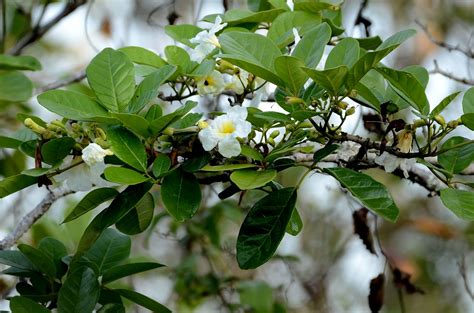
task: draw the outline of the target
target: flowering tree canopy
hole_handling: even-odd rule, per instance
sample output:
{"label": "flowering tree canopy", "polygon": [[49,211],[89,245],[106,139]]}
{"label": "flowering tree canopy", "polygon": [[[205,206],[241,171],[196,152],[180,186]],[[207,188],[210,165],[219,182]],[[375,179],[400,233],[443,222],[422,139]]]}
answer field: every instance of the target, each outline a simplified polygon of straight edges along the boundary
{"label": "flowering tree canopy", "polygon": [[[209,26],[204,28],[192,25],[168,25],[164,30],[179,44],[167,46],[163,55],[135,46],[102,50],[92,60],[85,71],[88,93],[54,88],[37,95],[36,99],[43,108],[57,115],[57,119],[45,121],[34,115],[21,114],[24,129],[21,133],[0,137],[0,147],[16,149],[34,160],[35,167],[0,180],[0,199],[32,185],[45,186],[56,196],[79,191],[88,191],[63,222],[69,222],[107,202],[86,228],[75,251],[70,255],[59,239],[46,238],[36,247],[20,244],[17,250],[9,250],[20,237],[2,243],[0,262],[10,267],[3,273],[27,278],[30,283],[18,282],[19,296],[11,299],[11,308],[28,305],[37,313],[56,308],[61,312],[91,312],[98,307],[101,312],[124,312],[122,297],[155,312],[168,312],[167,307],[132,290],[108,287],[110,283],[124,277],[163,266],[154,262],[124,263],[130,252],[131,237],[155,226],[152,222],[156,208],[163,204],[163,213],[178,222],[188,221],[207,206],[202,193],[210,185],[216,187],[221,200],[255,194],[252,204],[241,224],[235,246],[235,259],[241,269],[256,269],[271,259],[285,234],[297,235],[303,227],[296,204],[300,184],[308,174],[317,172],[332,177],[367,211],[391,223],[397,223],[399,209],[385,185],[364,170],[377,167],[423,186],[461,219],[474,220],[474,196],[472,180],[474,113],[474,88],[449,95],[438,104],[429,102],[425,92],[429,73],[424,67],[390,68],[383,59],[415,34],[415,30],[404,30],[384,39],[379,37],[353,38],[345,35],[341,22],[341,5],[315,1],[295,1],[293,9],[284,1],[261,1],[267,4],[253,10],[237,9],[204,17]],[[14,102],[26,101],[32,97],[32,83],[23,72],[41,70],[41,63],[32,56],[0,55],[0,100]],[[356,116],[362,110],[371,111],[378,130],[367,138],[344,131],[347,120]],[[296,185],[283,185],[278,179],[280,173],[296,166],[306,170]],[[462,116],[446,122],[443,112],[457,96],[462,97]],[[449,136],[452,131],[461,127],[469,131],[470,137]],[[272,111],[259,109],[260,101],[275,101]],[[203,99],[211,99],[216,106],[199,106]]]}

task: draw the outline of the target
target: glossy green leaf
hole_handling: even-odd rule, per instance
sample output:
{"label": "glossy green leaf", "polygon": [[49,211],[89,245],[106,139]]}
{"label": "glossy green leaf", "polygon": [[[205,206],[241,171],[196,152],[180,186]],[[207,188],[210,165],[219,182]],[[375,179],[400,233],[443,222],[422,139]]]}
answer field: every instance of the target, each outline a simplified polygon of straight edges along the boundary
{"label": "glossy green leaf", "polygon": [[35,168],[23,170],[23,171],[20,173],[28,176],[39,177],[52,172],[60,165],[57,165],[52,167],[46,168]]}
{"label": "glossy green leaf", "polygon": [[193,157],[186,160],[181,164],[181,168],[185,171],[188,172],[196,172],[200,170],[205,166],[208,164],[211,159],[212,158],[210,153],[208,152],[203,151],[198,154],[194,154]]}
{"label": "glossy green leaf", "polygon": [[235,171],[231,174],[230,179],[234,183],[242,190],[256,189],[256,188],[264,186],[275,178],[277,174],[277,170],[269,170],[257,171],[248,169],[241,170]]}
{"label": "glossy green leaf", "polygon": [[29,260],[22,252],[14,250],[0,250],[0,264],[2,264],[26,271],[36,271],[38,270]]}
{"label": "glossy green leaf", "polygon": [[176,129],[182,129],[187,128],[193,126],[195,126],[200,119],[201,121],[201,119],[203,115],[202,113],[189,113],[184,116],[171,124],[170,127]]}
{"label": "glossy green leaf", "polygon": [[121,121],[122,125],[131,130],[138,135],[146,138],[150,135],[149,130],[149,121],[143,117],[137,114],[123,113],[112,113],[110,115]]}
{"label": "glossy green leaf", "polygon": [[425,90],[427,86],[429,81],[429,73],[427,69],[419,65],[412,65],[406,67],[402,69],[402,71],[410,73],[415,77],[422,86]]}
{"label": "glossy green leaf", "polygon": [[334,68],[343,65],[348,66],[346,67],[351,68],[359,58],[359,50],[360,52],[359,44],[357,40],[353,38],[345,38],[338,43],[331,51],[329,54],[325,64],[325,69]]}
{"label": "glossy green leaf", "polygon": [[355,38],[359,43],[360,48],[367,50],[373,50],[379,47],[382,42],[381,38],[378,36],[372,36],[374,37],[360,38]]}
{"label": "glossy green leaf", "polygon": [[257,161],[263,161],[263,155],[257,150],[251,147],[246,145],[242,145],[241,148],[241,154],[244,156]]}
{"label": "glossy green leaf", "polygon": [[205,166],[200,170],[204,171],[213,172],[230,171],[242,169],[258,167],[254,164],[227,164],[225,165],[217,165],[213,166],[209,165]]}
{"label": "glossy green leaf", "polygon": [[314,163],[320,162],[322,160],[329,155],[335,151],[339,148],[339,145],[333,144],[329,144],[318,150],[314,153],[313,158]]}
{"label": "glossy green leaf", "polygon": [[144,146],[138,137],[125,128],[120,126],[116,126],[108,129],[107,134],[111,145],[111,149],[116,156],[121,160],[131,166],[140,171],[146,171],[147,165],[147,158],[146,151]]}
{"label": "glossy green leaf", "polygon": [[192,62],[188,53],[185,49],[177,46],[166,46],[165,49],[165,53],[168,63],[177,66],[178,69],[177,74],[184,73],[190,73],[196,64],[195,62]]}
{"label": "glossy green leaf", "polygon": [[129,102],[132,98],[135,88],[135,72],[133,64],[123,52],[117,51],[110,48],[106,48],[93,58],[86,70],[87,78],[90,86],[95,93],[101,104],[108,110],[112,112],[124,112]]}
{"label": "glossy green leaf", "polygon": [[197,211],[201,202],[201,192],[199,184],[195,176],[179,169],[174,171],[169,175],[166,176],[163,180],[161,188],[161,198],[168,212],[178,221],[183,221],[192,217]]}
{"label": "glossy green leaf", "polygon": [[274,65],[276,73],[284,80],[286,85],[293,94],[294,96],[298,96],[300,90],[308,79],[307,75],[302,69],[306,64],[300,59],[296,57],[288,56],[280,56],[275,59],[275,63]]}
{"label": "glossy green leaf", "polygon": [[323,54],[325,47],[329,41],[331,37],[331,29],[327,23],[321,23],[320,25],[307,32],[297,45],[294,50],[292,54],[293,56],[298,57],[305,61],[306,66],[311,68],[315,68],[318,64]]}
{"label": "glossy green leaf", "polygon": [[205,59],[190,73],[187,74],[187,76],[192,77],[196,77],[200,78],[204,76],[210,75],[215,69],[215,64],[216,64],[215,60],[211,59]]}
{"label": "glossy green leaf", "polygon": [[280,86],[284,84],[280,77],[275,73],[274,64],[275,59],[282,55],[279,49],[271,40],[264,36],[255,33],[233,32],[227,32],[229,33],[224,33],[219,37],[219,41],[223,54],[218,56],[244,69],[245,70],[273,83]]}
{"label": "glossy green leaf", "polygon": [[40,240],[38,245],[38,249],[43,253],[51,260],[52,260],[56,270],[56,277],[60,279],[67,269],[61,259],[67,255],[67,250],[63,243],[51,237],[46,237]]}
{"label": "glossy green leaf", "polygon": [[171,310],[170,310],[161,304],[152,299],[141,294],[130,290],[124,289],[114,289],[112,290],[118,293],[123,297],[153,312],[158,313],[171,313]]}
{"label": "glossy green leaf", "polygon": [[295,188],[285,188],[272,192],[260,200],[251,208],[242,225],[237,240],[237,260],[241,269],[251,269],[256,268],[265,263],[272,257],[284,235],[288,223],[291,217],[296,201],[297,193]]}
{"label": "glossy green leaf", "polygon": [[102,233],[97,240],[84,255],[89,261],[96,265],[101,273],[117,265],[129,257],[131,246],[131,240],[128,236],[124,235],[113,229],[109,228]]}
{"label": "glossy green leaf", "polygon": [[411,106],[423,114],[428,114],[430,106],[423,87],[419,81],[410,73],[396,70],[384,67],[381,67],[376,69],[380,73],[385,77],[385,78],[403,99],[407,101]]}
{"label": "glossy green leaf", "polygon": [[160,118],[156,119],[150,123],[150,128],[155,136],[156,135],[178,120],[185,115],[195,107],[197,106],[197,102],[191,101],[187,101],[184,106],[169,114],[161,116]]}
{"label": "glossy green leaf", "polygon": [[0,181],[0,199],[18,191],[23,189],[36,183],[37,183],[38,179],[37,177],[28,176],[28,175],[19,174],[19,175],[10,176]]}
{"label": "glossy green leaf", "polygon": [[61,90],[51,90],[41,94],[37,98],[39,103],[48,110],[59,115],[69,119],[85,121],[92,121],[97,120],[97,118],[109,117],[107,111],[97,102],[83,94],[71,91]]}
{"label": "glossy green leaf", "polygon": [[128,58],[130,60],[135,63],[145,65],[151,66],[156,68],[160,68],[168,64],[158,55],[156,53],[144,48],[136,46],[129,46],[118,49],[119,51],[124,53]]}
{"label": "glossy green leaf", "polygon": [[269,124],[273,124],[276,122],[282,122],[284,123],[291,122],[291,117],[287,114],[271,111],[265,111],[263,112],[258,112],[252,115],[255,117],[269,122],[271,123]]}
{"label": "glossy green leaf", "polygon": [[460,190],[448,188],[441,190],[440,196],[444,205],[460,218],[473,221],[474,219],[474,192],[470,191]]}
{"label": "glossy green leaf", "polygon": [[461,92],[459,91],[451,94],[446,97],[434,108],[430,114],[430,116],[434,117],[435,116],[441,113],[459,94]]}
{"label": "glossy green leaf", "polygon": [[399,214],[399,210],[390,195],[385,186],[366,174],[360,173],[350,169],[344,168],[327,168],[323,171],[332,176],[340,182],[343,187],[350,191],[352,195],[356,198],[365,206],[377,214],[390,221],[395,222]]}
{"label": "glossy green leaf", "polygon": [[225,12],[223,19],[223,21],[231,25],[241,24],[246,23],[253,23],[272,22],[277,16],[285,11],[281,9],[273,9],[256,12],[251,11],[247,9],[234,8],[236,9],[231,9]]}
{"label": "glossy green leaf", "polygon": [[146,230],[151,223],[153,218],[155,205],[153,196],[148,192],[137,204],[132,210],[115,224],[118,230],[123,233],[129,235],[133,235],[138,234]]}
{"label": "glossy green leaf", "polygon": [[111,166],[104,169],[104,175],[108,181],[124,185],[133,185],[141,183],[150,179],[141,173],[140,173],[128,168]]}
{"label": "glossy green leaf", "polygon": [[156,158],[153,163],[152,168],[153,175],[157,178],[161,176],[169,170],[171,166],[171,162],[170,158],[166,155],[165,154],[161,154],[156,157]]}
{"label": "glossy green leaf", "polygon": [[155,72],[147,76],[138,86],[135,92],[131,102],[128,107],[128,111],[132,113],[137,113],[153,100],[156,100],[159,92],[159,87],[165,83],[176,71],[178,67],[171,65],[165,65]]}
{"label": "glossy green leaf", "polygon": [[21,296],[16,296],[10,299],[10,308],[12,312],[13,313],[49,313],[52,312],[45,307],[33,300],[29,298]]}
{"label": "glossy green leaf", "polygon": [[323,1],[301,0],[296,0],[294,3],[294,10],[308,11],[311,12],[317,13],[323,10],[333,10],[335,9],[334,4],[329,2],[330,1]]}
{"label": "glossy green leaf", "polygon": [[143,262],[141,263],[134,263],[116,266],[104,272],[102,279],[102,284],[106,284],[128,276],[158,268],[165,266],[162,264],[151,262]]}
{"label": "glossy green leaf", "polygon": [[474,113],[473,113],[462,114],[461,119],[462,123],[468,128],[472,130],[474,130]]}
{"label": "glossy green leaf", "polygon": [[447,170],[451,173],[456,174],[461,172],[471,164],[474,160],[474,143],[471,143],[458,148],[452,148],[455,146],[463,143],[469,140],[462,137],[457,136],[449,139],[442,145],[440,150],[448,150],[438,156],[438,162]]}
{"label": "glossy green leaf", "polygon": [[42,69],[41,63],[35,58],[31,56],[14,56],[1,54],[0,57],[0,70],[26,70],[37,71]]}
{"label": "glossy green leaf", "polygon": [[91,268],[84,266],[80,266],[68,275],[58,294],[58,312],[65,313],[77,313],[92,312],[99,298],[100,288],[95,272]]}
{"label": "glossy green leaf", "polygon": [[[281,14],[272,22],[268,31],[267,36],[270,39],[280,48],[285,47],[294,41],[293,28],[297,28],[300,36],[307,37],[305,36],[310,36],[310,30],[321,23],[321,16],[311,13],[299,11],[290,11]],[[313,47],[313,43],[307,46],[308,49]]]}
{"label": "glossy green leaf", "polygon": [[163,112],[161,107],[157,104],[151,106],[145,116],[146,120],[150,122],[151,122],[156,119],[157,119],[163,115]]}
{"label": "glossy green leaf", "polygon": [[296,207],[295,207],[293,211],[290,219],[287,225],[286,229],[286,233],[290,234],[290,235],[294,236],[298,235],[301,231],[303,227],[303,223],[300,215]]}
{"label": "glossy green leaf", "polygon": [[30,79],[20,72],[14,71],[0,71],[0,100],[4,101],[17,102],[25,101],[29,99],[32,95],[33,91],[33,84]]}
{"label": "glossy green leaf", "polygon": [[79,202],[68,216],[64,219],[63,223],[69,222],[75,219],[92,210],[102,203],[115,197],[120,193],[116,189],[112,188],[108,188],[104,187],[105,188],[99,188],[91,191],[85,196]]}
{"label": "glossy green leaf", "polygon": [[188,46],[194,48],[197,44],[190,42],[190,39],[194,38],[197,34],[203,30],[203,29],[194,25],[186,24],[181,24],[179,25],[169,25],[165,26],[165,33],[169,36],[175,40]]}
{"label": "glossy green leaf", "polygon": [[22,142],[22,141],[17,139],[4,136],[0,136],[0,148],[8,148],[17,149],[20,145]]}
{"label": "glossy green leaf", "polygon": [[335,95],[339,95],[339,90],[343,85],[347,77],[348,71],[347,66],[342,65],[335,68],[328,69],[324,70],[317,70],[309,68],[302,68],[309,76],[314,82],[320,85],[327,90],[330,94]]}
{"label": "glossy green leaf", "polygon": [[410,29],[406,30],[404,30],[397,33],[391,36],[384,41],[377,49],[377,51],[381,51],[387,49],[387,48],[394,49],[408,39],[416,34],[416,30]]}
{"label": "glossy green leaf", "polygon": [[59,138],[53,139],[47,142],[41,146],[42,161],[49,164],[55,164],[60,161],[64,159],[68,155],[69,155],[76,142],[73,138],[66,137]]}
{"label": "glossy green leaf", "polygon": [[470,113],[474,113],[474,87],[470,87],[465,93],[463,97],[462,103],[463,111],[465,114]]}
{"label": "glossy green leaf", "polygon": [[21,244],[17,247],[37,269],[41,272],[47,275],[52,278],[56,276],[56,267],[54,261],[47,254],[40,250],[25,244]]}

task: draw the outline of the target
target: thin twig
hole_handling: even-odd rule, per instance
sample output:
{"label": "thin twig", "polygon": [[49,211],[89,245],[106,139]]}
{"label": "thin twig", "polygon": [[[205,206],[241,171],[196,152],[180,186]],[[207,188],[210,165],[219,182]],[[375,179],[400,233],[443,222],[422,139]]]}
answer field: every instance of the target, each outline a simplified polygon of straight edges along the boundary
{"label": "thin twig", "polygon": [[86,3],[87,0],[68,0],[68,1],[63,10],[54,18],[49,22],[42,26],[36,27],[30,32],[17,42],[15,46],[8,51],[8,54],[13,55],[17,55],[21,54],[22,50],[31,44],[42,38],[45,33],[46,33],[64,18],[77,9],[77,8]]}
{"label": "thin twig", "polygon": [[11,248],[33,225],[33,224],[47,212],[55,201],[60,198],[73,193],[73,191],[67,190],[63,190],[57,193],[50,192],[46,196],[34,209],[24,216],[16,226],[12,232],[11,232],[5,237],[0,241],[0,250],[5,250]]}
{"label": "thin twig", "polygon": [[6,39],[7,30],[6,29],[6,0],[0,0],[1,1],[2,19],[2,36],[0,48],[0,53],[2,53],[5,51]]}
{"label": "thin twig", "polygon": [[452,45],[447,43],[443,41],[437,40],[429,31],[427,27],[418,20],[415,20],[415,23],[420,26],[420,27],[425,33],[431,42],[449,51],[450,52],[456,51],[461,53],[465,55],[469,58],[474,59],[474,50],[469,48],[463,48],[459,45]]}
{"label": "thin twig", "polygon": [[462,261],[458,263],[461,276],[462,277],[465,289],[470,298],[474,301],[474,292],[471,288],[467,276],[466,259],[465,256],[463,256]]}
{"label": "thin twig", "polygon": [[433,74],[440,74],[448,78],[463,84],[470,85],[474,86],[474,80],[472,80],[465,78],[455,76],[452,74],[440,68],[437,62],[437,60],[434,60],[434,64],[435,68],[428,73]]}
{"label": "thin twig", "polygon": [[51,83],[39,88],[38,87],[35,94],[39,94],[49,90],[56,89],[78,82],[82,80],[86,77],[85,71],[82,71],[78,73],[63,80],[58,81]]}

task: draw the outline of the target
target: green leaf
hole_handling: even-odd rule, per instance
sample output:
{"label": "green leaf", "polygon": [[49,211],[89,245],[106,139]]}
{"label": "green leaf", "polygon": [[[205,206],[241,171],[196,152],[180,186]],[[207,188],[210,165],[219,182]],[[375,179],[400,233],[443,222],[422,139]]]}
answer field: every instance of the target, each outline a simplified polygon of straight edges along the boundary
{"label": "green leaf", "polygon": [[264,36],[255,33],[233,32],[227,32],[219,36],[219,40],[223,54],[217,56],[234,64],[255,75],[280,86],[285,84],[275,72],[274,63],[276,58],[282,55],[279,49],[271,40]]}
{"label": "green leaf", "polygon": [[58,164],[56,164],[56,165],[50,168],[35,168],[23,170],[21,173],[22,174],[35,177],[39,177],[52,172],[54,170],[60,165]]}
{"label": "green leaf", "polygon": [[141,173],[139,173],[129,168],[111,166],[104,169],[104,175],[108,181],[124,185],[133,185],[141,183],[150,179]]}
{"label": "green leaf", "polygon": [[13,313],[50,313],[51,311],[35,301],[34,301],[29,298],[21,296],[16,296],[10,299],[10,308],[12,312]]}
{"label": "green leaf", "polygon": [[156,313],[171,313],[171,310],[170,310],[161,304],[152,299],[145,296],[139,293],[130,290],[124,289],[114,289],[112,290],[116,292],[119,294],[123,297],[135,303]]}
{"label": "green leaf", "polygon": [[474,87],[470,87],[465,93],[463,97],[462,103],[463,111],[465,114],[470,113],[474,113]]}
{"label": "green leaf", "polygon": [[224,165],[216,165],[214,166],[208,165],[201,168],[201,171],[214,172],[230,171],[242,169],[258,167],[256,165],[252,164],[226,164]]}
{"label": "green leaf", "polygon": [[331,29],[327,23],[323,23],[308,32],[307,32],[297,45],[293,51],[292,56],[299,58],[303,60],[307,67],[311,68],[315,68],[319,63],[324,52],[324,49],[331,38]]}
{"label": "green leaf", "polygon": [[451,189],[450,187],[445,189],[441,190],[440,196],[442,201],[444,205],[460,218],[472,221],[474,220],[474,192],[470,191]]}
{"label": "green leaf", "polygon": [[[321,23],[321,18],[319,15],[311,13],[298,11],[290,11],[279,15],[271,24],[267,34],[267,37],[273,41],[279,48],[283,48],[290,44],[294,41],[294,35],[292,29],[296,27],[303,38],[310,35],[310,30]],[[318,45],[313,41],[310,45],[306,45],[308,49]],[[317,37],[313,37],[314,40]]]}
{"label": "green leaf", "polygon": [[77,313],[92,312],[99,298],[100,288],[95,272],[91,268],[84,266],[80,266],[68,275],[63,285],[59,291],[58,298],[58,312],[65,313]]}
{"label": "green leaf", "polygon": [[142,109],[151,101],[156,99],[158,95],[159,91],[159,87],[167,81],[176,71],[178,67],[171,65],[166,65],[161,68],[155,72],[147,76],[138,86],[135,92],[131,102],[127,110],[132,113],[137,113]]}
{"label": "green leaf", "polygon": [[170,169],[171,165],[171,161],[168,156],[164,154],[159,154],[156,158],[153,163],[152,168],[153,175],[157,178],[158,178],[164,174]]}
{"label": "green leaf", "polygon": [[241,304],[249,306],[253,310],[250,312],[259,313],[265,313],[272,312],[276,313],[273,309],[274,302],[273,291],[271,287],[266,283],[262,281],[246,281],[239,283],[237,288],[239,292]]}
{"label": "green leaf", "polygon": [[22,252],[14,250],[0,250],[0,264],[2,264],[26,271],[36,271],[38,270],[29,260]]}
{"label": "green leaf", "polygon": [[184,73],[190,73],[196,64],[196,63],[191,61],[189,54],[183,48],[176,46],[165,46],[165,53],[168,63],[177,66],[178,68],[177,74]]}
{"label": "green leaf", "polygon": [[317,13],[323,10],[335,10],[334,4],[327,1],[323,1],[301,0],[296,0],[294,3],[294,10],[308,11],[311,12]]}
{"label": "green leaf", "polygon": [[286,233],[290,234],[290,235],[294,236],[298,235],[301,231],[303,226],[303,224],[302,220],[298,211],[295,206],[290,219],[287,225],[286,229]]}
{"label": "green leaf", "polygon": [[84,255],[87,259],[98,267],[100,273],[101,273],[117,265],[129,257],[131,245],[131,239],[126,235],[124,235],[113,229],[110,228],[105,230],[91,247]]}
{"label": "green leaf", "polygon": [[256,171],[248,169],[241,170],[235,171],[231,174],[230,178],[232,182],[233,182],[242,190],[256,189],[256,188],[264,186],[275,178],[277,174],[277,170],[270,170]]}
{"label": "green leaf", "polygon": [[323,171],[332,176],[340,182],[342,186],[350,191],[353,196],[369,209],[386,219],[392,222],[395,222],[399,214],[399,210],[390,195],[385,186],[366,174],[360,173],[350,169],[344,168],[327,168]]}
{"label": "green leaf", "polygon": [[302,60],[296,57],[288,56],[280,56],[275,59],[275,65],[274,63],[276,73],[284,80],[286,85],[293,94],[294,96],[298,96],[300,90],[308,79],[308,77],[302,68],[305,64]]}
{"label": "green leaf", "polygon": [[343,85],[346,79],[348,72],[348,67],[343,65],[335,68],[328,69],[324,70],[315,70],[310,68],[304,67],[303,69],[310,77],[314,82],[320,85],[327,90],[330,94],[335,95],[339,95],[339,90]]}
{"label": "green leaf", "polygon": [[155,205],[153,196],[148,192],[137,204],[131,211],[116,223],[117,229],[121,232],[128,235],[133,235],[138,234],[146,230],[151,223],[153,218]]}
{"label": "green leaf", "polygon": [[178,120],[185,115],[195,107],[197,106],[197,102],[191,101],[187,101],[185,105],[184,106],[169,114],[162,116],[159,118],[151,122],[150,127],[154,135],[157,135],[167,127]]}
{"label": "green leaf", "polygon": [[274,124],[276,122],[281,122],[286,123],[291,122],[291,117],[286,114],[278,112],[270,111],[266,111],[264,112],[258,112],[253,114],[254,117],[270,122],[270,124]]}
{"label": "green leaf", "polygon": [[31,56],[16,56],[4,55],[0,55],[0,70],[26,70],[37,71],[42,69],[41,63],[35,58]]}
{"label": "green leaf", "polygon": [[86,213],[95,208],[102,203],[115,197],[120,193],[116,189],[112,188],[108,188],[104,187],[105,188],[100,188],[93,190],[81,199],[79,203],[75,207],[71,213],[66,217],[62,223],[69,222],[81,216]]}
{"label": "green leaf", "polygon": [[25,244],[21,244],[17,247],[39,271],[47,275],[52,278],[56,276],[56,268],[55,264],[51,258],[46,254],[42,251]]}
{"label": "green leaf", "polygon": [[165,266],[159,263],[149,262],[144,262],[142,263],[134,263],[117,266],[112,268],[108,270],[103,273],[102,282],[104,285],[122,278],[127,277],[131,275],[147,271]]}
{"label": "green leaf", "polygon": [[356,39],[352,38],[345,38],[338,43],[331,51],[329,54],[325,64],[325,69],[334,68],[343,65],[348,66],[346,67],[351,68],[359,58],[359,53],[360,49],[359,47],[359,43]]}
{"label": "green leaf", "polygon": [[16,102],[20,102],[28,100],[32,96],[33,90],[33,84],[30,79],[20,72],[14,71],[0,71],[0,100],[5,101]]}
{"label": "green leaf", "polygon": [[388,38],[379,46],[378,45],[377,51],[381,51],[387,49],[387,48],[394,49],[408,39],[416,34],[416,30],[410,29],[406,30],[404,30],[397,33],[393,35]]}
{"label": "green leaf", "polygon": [[156,53],[141,47],[133,46],[127,46],[129,47],[124,47],[117,50],[125,54],[128,58],[130,60],[134,63],[138,64],[151,66],[156,68],[160,68],[168,64],[158,55]]}
{"label": "green leaf", "polygon": [[135,72],[133,64],[123,52],[117,51],[110,48],[106,48],[93,58],[86,70],[87,77],[90,87],[95,93],[101,104],[107,109],[112,112],[124,112],[130,100],[132,99],[135,88]]}
{"label": "green leaf", "polygon": [[17,149],[20,145],[22,142],[22,141],[17,139],[4,136],[0,136],[0,148],[8,148]]}
{"label": "green leaf", "polygon": [[452,148],[455,146],[463,143],[469,140],[462,137],[457,136],[449,139],[441,146],[441,150],[448,150],[438,156],[438,161],[442,167],[449,171],[450,173],[457,174],[461,172],[471,164],[474,160],[474,143],[471,143],[458,148]]}
{"label": "green leaf", "polygon": [[230,25],[234,25],[248,23],[253,23],[272,22],[277,16],[286,11],[281,9],[273,9],[256,12],[251,11],[247,9],[241,9],[237,8],[235,9],[231,9],[225,12],[223,19],[223,21]]}
{"label": "green leaf", "polygon": [[170,125],[171,128],[178,129],[182,129],[196,125],[197,122],[202,118],[203,114],[201,113],[188,113],[183,117],[174,122]]}
{"label": "green leaf", "polygon": [[181,166],[182,169],[187,172],[196,172],[200,170],[205,166],[208,164],[211,159],[211,154],[208,152],[201,151],[203,152],[201,152],[197,154],[193,154],[193,157],[190,158],[184,161]]}
{"label": "green leaf", "polygon": [[472,130],[474,130],[474,113],[473,113],[462,114],[461,119],[462,123],[468,128]]}
{"label": "green leaf", "polygon": [[410,73],[396,70],[384,67],[380,67],[375,69],[385,77],[385,78],[403,99],[407,101],[410,105],[418,111],[423,114],[428,114],[430,106],[423,87],[419,81]]}
{"label": "green leaf", "polygon": [[131,130],[138,135],[146,138],[150,135],[149,130],[149,121],[147,120],[143,117],[137,114],[123,113],[111,113],[111,115],[121,121],[123,125],[127,128]]}
{"label": "green leaf", "polygon": [[190,43],[190,39],[194,38],[199,32],[203,31],[203,29],[194,25],[186,24],[182,24],[180,25],[169,25],[165,26],[165,33],[169,36],[175,40],[188,46],[194,48],[197,44]]}
{"label": "green leaf", "polygon": [[139,138],[125,128],[120,126],[116,126],[108,129],[107,133],[111,146],[113,153],[121,160],[131,166],[140,171],[146,171],[147,165],[147,157],[145,148]]}
{"label": "green leaf", "polygon": [[430,114],[431,117],[433,117],[441,113],[459,94],[461,92],[459,91],[451,94],[446,97],[434,108]]}
{"label": "green leaf", "polygon": [[423,87],[425,90],[427,86],[429,81],[429,73],[426,68],[423,67],[418,65],[412,65],[406,67],[402,69],[402,71],[410,73],[414,76]]}
{"label": "green leaf", "polygon": [[65,265],[61,259],[67,255],[67,250],[63,243],[51,237],[45,237],[39,242],[38,249],[43,253],[50,259],[52,260],[55,266],[56,270],[56,277],[58,278],[62,277],[67,269]]}
{"label": "green leaf", "polygon": [[151,106],[145,116],[146,119],[150,122],[151,122],[156,119],[157,119],[163,115],[163,113],[162,109],[159,104],[155,104]]}
{"label": "green leaf", "polygon": [[380,46],[380,45],[382,42],[381,38],[378,36],[373,36],[375,37],[359,38],[355,38],[359,43],[360,48],[367,50],[373,50]]}
{"label": "green leaf", "polygon": [[71,91],[61,90],[51,90],[41,94],[37,98],[39,103],[44,107],[50,111],[66,118],[75,120],[90,121],[98,120],[97,118],[105,117],[105,118],[109,117],[107,112],[100,104],[83,94]]}
{"label": "green leaf", "polygon": [[75,140],[69,137],[64,137],[60,138],[52,139],[41,146],[42,161],[49,164],[55,164],[60,161],[64,159],[68,155],[69,155],[76,142]]}
{"label": "green leaf", "polygon": [[0,199],[34,184],[37,183],[38,179],[37,177],[28,176],[28,175],[19,174],[19,175],[10,176],[0,181]]}
{"label": "green leaf", "polygon": [[209,75],[215,70],[215,64],[216,64],[215,60],[204,59],[191,73],[186,74],[188,75],[186,76],[193,77],[197,77],[201,78],[201,77]]}
{"label": "green leaf", "polygon": [[254,269],[265,263],[272,257],[284,235],[288,223],[291,217],[296,201],[297,193],[295,188],[284,188],[272,192],[260,200],[251,208],[242,225],[237,240],[237,260],[241,269]]}
{"label": "green leaf", "polygon": [[201,202],[201,192],[199,184],[195,176],[179,169],[174,171],[169,175],[166,176],[163,180],[161,188],[161,194],[162,200],[168,212],[178,221],[183,221],[192,217],[197,211]]}
{"label": "green leaf", "polygon": [[263,155],[257,150],[247,145],[242,145],[241,148],[241,154],[244,156],[249,158],[253,160],[259,161],[263,161]]}
{"label": "green leaf", "polygon": [[314,153],[313,158],[314,163],[320,162],[323,159],[330,154],[335,151],[339,148],[339,145],[335,144],[328,144]]}

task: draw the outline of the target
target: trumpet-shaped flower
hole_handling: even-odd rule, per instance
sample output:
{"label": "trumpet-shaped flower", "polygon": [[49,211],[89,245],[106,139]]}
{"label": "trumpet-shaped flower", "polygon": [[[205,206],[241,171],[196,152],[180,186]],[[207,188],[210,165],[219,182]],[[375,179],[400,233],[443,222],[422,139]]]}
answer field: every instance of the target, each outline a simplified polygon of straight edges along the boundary
{"label": "trumpet-shaped flower", "polygon": [[224,79],[222,74],[219,72],[215,70],[213,70],[210,74],[201,78],[197,81],[197,86],[198,92],[200,95],[204,95],[208,94],[217,95],[224,91],[225,85]]}
{"label": "trumpet-shaped flower", "polygon": [[210,29],[199,32],[194,38],[190,39],[190,42],[198,45],[190,53],[191,60],[199,63],[203,61],[206,57],[208,55],[217,47],[219,48],[220,46],[216,33],[223,29],[228,23],[222,23],[222,17],[218,16],[213,24]]}
{"label": "trumpet-shaped flower", "polygon": [[[54,176],[55,182],[65,184],[70,190],[75,191],[88,191],[95,186],[100,187],[109,187],[114,185],[101,178],[100,176],[103,172],[105,168],[104,162],[98,162],[90,166],[84,163],[79,164],[64,172],[58,175]],[[70,163],[75,162],[71,160]]]}
{"label": "trumpet-shaped flower", "polygon": [[247,108],[237,106],[229,109],[227,114],[219,116],[213,120],[209,122],[207,127],[203,128],[198,135],[203,147],[206,151],[210,151],[217,146],[220,154],[228,158],[239,155],[241,151],[241,147],[237,138],[243,138],[248,136],[251,131],[251,124],[246,121],[247,113]]}
{"label": "trumpet-shaped flower", "polygon": [[105,156],[113,154],[111,150],[107,149],[104,149],[99,145],[95,143],[90,143],[87,147],[82,150],[82,158],[87,165],[92,166],[97,163],[103,163],[104,161]]}

